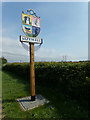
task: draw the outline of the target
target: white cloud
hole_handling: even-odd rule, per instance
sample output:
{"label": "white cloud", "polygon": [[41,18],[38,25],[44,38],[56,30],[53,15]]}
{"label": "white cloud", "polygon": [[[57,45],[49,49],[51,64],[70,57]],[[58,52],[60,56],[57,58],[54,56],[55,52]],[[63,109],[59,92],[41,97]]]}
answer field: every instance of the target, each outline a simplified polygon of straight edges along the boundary
{"label": "white cloud", "polygon": [[[24,49],[21,44],[19,40],[20,39],[15,39],[4,37],[2,39],[2,50],[3,56],[4,56],[10,61],[21,61],[19,60],[25,61],[29,61],[29,52]],[[41,61],[46,61],[50,60],[49,61],[51,60],[52,62],[52,60],[56,61],[54,60],[60,61],[63,54],[62,52],[62,54],[58,51],[57,51],[54,49],[46,49],[41,46],[41,48],[37,51],[35,53],[35,59],[36,61],[41,60],[39,61],[43,60]]]}
{"label": "white cloud", "polygon": [[[29,62],[29,52],[25,50],[19,40],[19,39],[20,38],[16,39],[5,37],[2,38],[2,42],[1,41],[0,39],[0,44],[2,43],[2,55],[7,58],[8,61],[11,62],[21,62],[19,61],[25,62]],[[46,50],[42,45],[41,48],[35,52],[35,61],[58,61],[65,60],[69,61],[76,60],[86,60],[84,59],[88,57],[81,56],[77,57],[79,56],[75,57],[76,56],[69,53],[60,53],[60,51],[58,51],[55,49],[50,49],[46,48]],[[1,50],[0,48],[0,52],[1,54]],[[28,46],[28,43],[27,44]]]}
{"label": "white cloud", "polygon": [[25,55],[26,53],[26,52],[23,48],[19,40],[20,39],[14,39],[5,37],[3,38],[2,39],[2,45],[3,53],[5,51],[17,54]]}
{"label": "white cloud", "polygon": [[37,57],[40,61],[40,59],[44,61],[49,61],[47,60],[52,61],[60,61],[65,60],[65,59],[69,61],[72,60],[76,59],[75,56],[71,55],[73,54],[67,53],[69,54],[65,53],[60,53],[60,51],[58,51],[55,49],[50,49],[40,48],[40,50],[39,50],[35,53],[36,59],[37,61]]}
{"label": "white cloud", "polygon": [[58,52],[54,49],[50,49],[40,48],[40,50],[36,52],[36,56],[37,56],[40,57],[38,56],[45,57],[55,57],[59,56]]}

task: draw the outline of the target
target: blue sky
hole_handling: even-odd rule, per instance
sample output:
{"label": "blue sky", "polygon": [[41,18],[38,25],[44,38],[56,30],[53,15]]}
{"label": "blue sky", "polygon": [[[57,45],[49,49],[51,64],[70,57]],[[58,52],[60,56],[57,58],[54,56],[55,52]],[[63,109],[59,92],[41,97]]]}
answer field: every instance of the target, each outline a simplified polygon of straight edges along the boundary
{"label": "blue sky", "polygon": [[8,2],[4,2],[3,4],[2,2],[2,30],[3,34],[2,38],[3,50],[3,56],[7,57],[8,61],[12,62],[19,61],[28,61],[29,59],[29,52],[24,49],[19,41],[19,35],[25,35],[23,31],[22,32],[22,27],[21,14],[23,10],[26,14],[28,9],[32,9],[36,12],[37,16],[41,16],[41,32],[39,36],[37,36],[43,38],[44,42],[40,49],[39,50],[35,52],[35,61],[59,61],[63,60],[63,56],[66,56],[67,60],[75,60],[73,61],[82,60],[87,60],[88,58],[88,2],[40,2],[11,2],[13,3]]}

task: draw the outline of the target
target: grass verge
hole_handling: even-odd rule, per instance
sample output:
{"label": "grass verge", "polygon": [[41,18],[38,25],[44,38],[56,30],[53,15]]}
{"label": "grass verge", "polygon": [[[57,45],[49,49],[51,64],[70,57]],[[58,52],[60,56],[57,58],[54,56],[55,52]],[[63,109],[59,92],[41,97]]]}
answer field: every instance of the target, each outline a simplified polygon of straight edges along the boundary
{"label": "grass verge", "polygon": [[65,94],[61,93],[59,88],[52,88],[45,86],[36,85],[36,94],[41,94],[45,97],[50,100],[50,103],[47,104],[39,107],[32,110],[26,111],[27,112],[22,111],[22,110],[19,105],[16,101],[17,98],[25,97],[30,95],[30,91],[29,82],[28,84],[27,80],[22,80],[24,79],[20,77],[8,72],[4,72],[3,70],[2,75],[2,90],[3,108],[3,114],[5,114],[5,118],[59,118],[61,120],[63,119],[64,120],[65,118],[70,119],[70,118],[75,119],[77,118],[78,119],[84,118],[86,120],[88,119],[88,110],[86,109],[82,106],[75,100],[72,100],[64,95]]}

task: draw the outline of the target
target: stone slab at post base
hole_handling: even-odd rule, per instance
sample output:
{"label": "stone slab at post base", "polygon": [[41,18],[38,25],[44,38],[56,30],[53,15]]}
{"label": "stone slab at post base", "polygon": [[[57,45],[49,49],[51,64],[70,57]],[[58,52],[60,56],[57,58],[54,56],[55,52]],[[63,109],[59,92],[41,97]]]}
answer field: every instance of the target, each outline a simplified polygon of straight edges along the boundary
{"label": "stone slab at post base", "polygon": [[49,103],[49,100],[48,100],[41,95],[39,94],[38,93],[35,97],[35,101],[33,101],[31,100],[31,96],[26,97],[17,99],[17,103],[18,101],[20,105],[23,110],[25,111],[38,107],[47,103]]}

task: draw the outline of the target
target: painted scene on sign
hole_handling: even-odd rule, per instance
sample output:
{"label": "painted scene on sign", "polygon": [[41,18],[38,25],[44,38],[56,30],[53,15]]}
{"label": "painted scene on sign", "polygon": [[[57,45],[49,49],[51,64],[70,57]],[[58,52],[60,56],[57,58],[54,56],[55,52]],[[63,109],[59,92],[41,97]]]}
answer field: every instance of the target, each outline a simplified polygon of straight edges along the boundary
{"label": "painted scene on sign", "polygon": [[40,18],[39,18],[32,16],[32,26],[39,27],[40,27]]}

